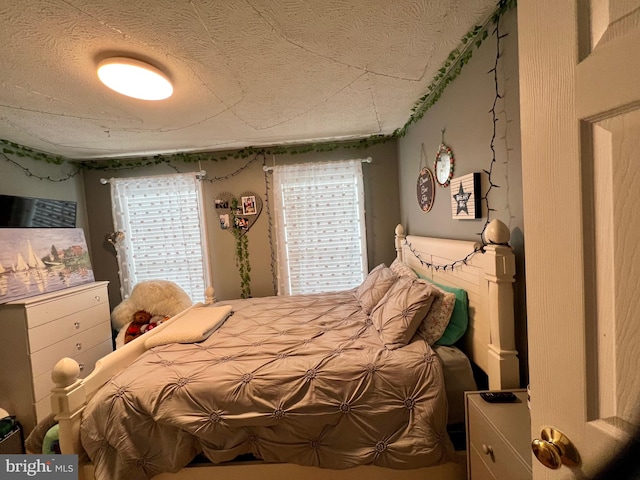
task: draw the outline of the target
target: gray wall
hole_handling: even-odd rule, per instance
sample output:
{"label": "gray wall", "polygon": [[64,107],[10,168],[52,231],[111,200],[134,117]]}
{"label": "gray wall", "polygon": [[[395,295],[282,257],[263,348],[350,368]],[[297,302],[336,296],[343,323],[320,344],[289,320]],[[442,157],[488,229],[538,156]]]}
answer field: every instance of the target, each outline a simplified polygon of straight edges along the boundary
{"label": "gray wall", "polygon": [[[268,234],[268,219],[265,201],[265,178],[262,161],[256,161],[236,175],[224,180],[204,183],[204,193],[207,230],[214,288],[218,299],[239,298],[241,290],[239,277],[234,259],[235,241],[232,235],[219,227],[219,220],[213,206],[214,200],[219,193],[228,192],[237,196],[246,191],[256,192],[263,200],[263,211],[248,233],[252,296],[257,297],[274,294],[271,266],[271,252]],[[390,142],[366,149],[335,150],[331,152],[282,155],[267,158],[267,164],[299,163],[353,158],[372,157],[373,163],[363,165],[365,193],[365,212],[367,229],[368,260],[370,269],[381,262],[390,263],[395,255],[393,234],[400,217],[396,141]],[[93,261],[94,271],[98,279],[110,281],[110,297],[112,308],[120,301],[119,284],[116,259],[113,248],[105,241],[106,234],[113,231],[109,186],[100,184],[100,177],[125,176],[139,176],[175,173],[167,164],[118,172],[110,171],[85,171],[86,197],[90,229],[92,233]],[[176,165],[181,172],[206,170],[208,179],[228,176],[246,163],[246,159],[201,162],[201,166],[193,163]]]}
{"label": "gray wall", "polygon": [[[77,227],[83,228],[89,244],[88,218],[87,219],[82,172],[68,180],[60,182],[54,182],[37,178],[50,176],[53,180],[64,178],[78,170],[75,166],[67,163],[60,165],[49,164],[42,161],[37,161],[24,157],[10,156],[6,158],[0,154],[0,194],[57,199],[61,200],[76,201],[78,205],[77,218]],[[35,176],[30,176],[26,171],[10,161],[14,161],[31,172]]]}
{"label": "gray wall", "polygon": [[[489,169],[492,156],[490,145],[493,127],[491,112],[495,91],[493,74],[488,72],[493,68],[496,54],[496,36],[491,34],[474,54],[457,79],[446,88],[442,96],[420,121],[410,127],[406,136],[398,141],[401,217],[402,223],[410,234],[473,240],[478,240],[487,215],[482,220],[455,220],[451,218],[451,188],[436,187],[435,203],[429,213],[422,212],[417,201],[416,186],[421,160],[433,171],[433,162],[444,131],[445,143],[451,148],[455,157],[454,177]],[[489,217],[501,219],[511,230],[511,241],[516,257],[517,276],[515,285],[517,346],[521,357],[521,373],[524,382],[527,377],[527,355],[524,256],[524,239],[520,142],[518,69],[516,10],[511,10],[501,19],[500,33],[509,35],[501,40],[501,54],[498,71],[499,92],[505,97],[497,103],[498,124],[495,142],[496,160],[493,169],[493,182],[501,187],[492,190],[489,196],[490,208],[497,210]],[[421,159],[421,148],[427,153]],[[486,192],[486,183],[481,191]]]}

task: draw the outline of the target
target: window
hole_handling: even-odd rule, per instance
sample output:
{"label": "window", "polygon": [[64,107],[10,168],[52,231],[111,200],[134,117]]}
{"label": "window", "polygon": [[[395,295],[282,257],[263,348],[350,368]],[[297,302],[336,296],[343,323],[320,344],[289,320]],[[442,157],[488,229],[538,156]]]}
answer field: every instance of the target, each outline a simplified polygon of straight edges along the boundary
{"label": "window", "polygon": [[357,286],[362,282],[367,271],[366,236],[364,213],[364,193],[361,160],[342,161],[278,166],[274,167],[274,214],[277,242],[278,294],[301,294],[343,290]]}
{"label": "window", "polygon": [[209,285],[208,259],[206,246],[202,240],[205,236],[202,208],[202,192],[201,183],[194,174],[176,174],[162,176],[131,178],[114,178],[110,180],[114,226],[116,232],[124,232],[124,238],[115,244],[118,260],[122,297],[126,298],[136,284],[142,281],[160,279],[173,281],[186,291],[193,301],[203,301],[205,288]]}

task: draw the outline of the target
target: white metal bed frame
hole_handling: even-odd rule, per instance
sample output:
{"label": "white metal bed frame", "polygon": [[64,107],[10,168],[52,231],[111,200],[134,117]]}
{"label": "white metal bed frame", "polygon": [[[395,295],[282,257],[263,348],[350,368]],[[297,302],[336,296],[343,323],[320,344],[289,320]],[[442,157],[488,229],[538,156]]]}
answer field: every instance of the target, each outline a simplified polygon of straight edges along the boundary
{"label": "white metal bed frame", "polygon": [[[501,222],[495,219],[485,231],[486,245],[483,252],[475,254],[462,262],[471,253],[481,246],[475,242],[405,235],[403,227],[398,225],[395,231],[396,257],[422,275],[440,283],[465,289],[469,298],[470,325],[463,339],[463,349],[470,359],[488,375],[490,389],[519,388],[519,372],[517,352],[515,348],[513,286],[515,270],[514,254],[508,244],[510,230]],[[236,462],[219,465],[188,466],[173,474],[162,474],[156,477],[160,480],[195,480],[217,478],[276,480],[287,478],[324,479],[329,475],[335,480],[392,478],[400,480],[411,480],[421,478],[456,480],[465,478],[465,461],[461,458],[459,463],[451,462],[438,466],[409,470],[393,470],[369,465],[343,470],[332,470],[288,464],[270,464],[262,462]],[[80,425],[84,408],[97,390],[103,386],[111,377],[124,369],[145,351],[144,342],[137,339],[99,360],[93,372],[84,379],[79,379],[79,366],[73,359],[65,358],[59,361],[53,369],[52,409],[59,423],[60,442],[62,453],[83,454],[80,439]],[[177,321],[187,311],[203,305],[197,304],[144,335],[149,336],[156,334],[172,322]],[[93,466],[89,463],[81,463],[79,479],[93,478]],[[206,291],[206,304],[215,301],[212,287]]]}

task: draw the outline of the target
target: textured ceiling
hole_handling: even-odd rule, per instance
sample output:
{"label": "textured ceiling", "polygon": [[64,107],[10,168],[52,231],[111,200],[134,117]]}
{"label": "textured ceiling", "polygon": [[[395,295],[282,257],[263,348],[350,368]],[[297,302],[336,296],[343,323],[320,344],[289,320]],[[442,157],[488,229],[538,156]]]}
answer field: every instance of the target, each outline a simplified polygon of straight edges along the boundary
{"label": "textured ceiling", "polygon": [[[0,93],[0,138],[69,158],[83,159],[194,151],[223,150],[245,147],[359,138],[375,134],[389,134],[406,123],[414,106],[446,59],[469,29],[485,20],[497,3],[493,0],[107,0],[0,0],[0,58],[2,86]],[[167,73],[174,83],[174,96],[158,103],[135,100],[110,91],[98,81],[95,68],[99,61],[111,55],[128,56],[149,61]]]}

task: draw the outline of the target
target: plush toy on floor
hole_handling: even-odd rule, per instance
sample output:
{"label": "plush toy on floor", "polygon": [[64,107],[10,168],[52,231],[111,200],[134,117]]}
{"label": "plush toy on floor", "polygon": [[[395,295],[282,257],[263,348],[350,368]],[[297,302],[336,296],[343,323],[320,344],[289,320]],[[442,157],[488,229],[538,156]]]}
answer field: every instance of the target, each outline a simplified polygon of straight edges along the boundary
{"label": "plush toy on floor", "polygon": [[170,317],[191,306],[193,302],[184,290],[175,283],[167,280],[151,280],[138,283],[133,289],[130,296],[114,308],[111,314],[112,327],[119,332],[116,338],[116,348],[122,347],[123,345],[155,327],[165,319]]}

